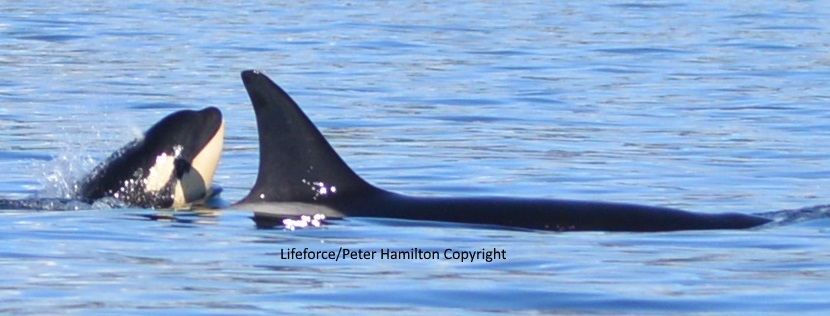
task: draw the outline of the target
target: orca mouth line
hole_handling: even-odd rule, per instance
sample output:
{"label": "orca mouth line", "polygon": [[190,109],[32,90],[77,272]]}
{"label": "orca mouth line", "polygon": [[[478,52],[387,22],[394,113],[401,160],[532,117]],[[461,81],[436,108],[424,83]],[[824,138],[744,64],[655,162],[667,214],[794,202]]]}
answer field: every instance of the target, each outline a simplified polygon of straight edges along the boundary
{"label": "orca mouth line", "polygon": [[451,198],[413,197],[390,192],[371,185],[355,173],[342,159],[292,98],[268,77],[259,71],[249,70],[240,73],[255,112],[259,137],[260,157],[257,179],[249,194],[233,207],[254,210],[254,220],[259,228],[276,225],[286,218],[295,218],[301,215],[323,214],[330,220],[348,216],[446,222],[541,230],[566,231],[620,231],[643,232],[715,229],[739,229],[755,227],[768,223],[770,219],[758,216],[736,213],[715,214],[699,213],[669,208],[605,202],[491,197]]}
{"label": "orca mouth line", "polygon": [[213,106],[198,111],[184,110],[175,112],[163,118],[147,130],[142,138],[129,143],[117,151],[96,167],[78,186],[77,198],[83,200],[99,200],[109,196],[130,206],[146,208],[187,208],[193,203],[198,202],[211,196],[212,179],[221,156],[224,139],[224,123],[221,111]]}

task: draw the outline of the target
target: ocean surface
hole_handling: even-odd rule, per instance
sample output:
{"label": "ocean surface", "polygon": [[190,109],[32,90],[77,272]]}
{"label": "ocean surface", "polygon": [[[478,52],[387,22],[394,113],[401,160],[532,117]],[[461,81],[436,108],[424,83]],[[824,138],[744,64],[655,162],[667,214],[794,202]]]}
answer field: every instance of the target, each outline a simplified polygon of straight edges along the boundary
{"label": "ocean surface", "polygon": [[[511,196],[595,200],[675,207],[702,212],[770,212],[830,204],[830,6],[824,1],[472,1],[461,3],[409,1],[174,1],[145,2],[129,1],[79,1],[65,5],[28,1],[0,1],[0,198],[60,197],[72,191],[71,182],[171,111],[216,106],[226,115],[226,149],[215,180],[230,203],[244,197],[257,176],[258,148],[254,115],[238,74],[245,69],[261,69],[291,94],[349,164],[371,183],[397,192],[426,196]],[[211,216],[137,209],[99,209],[75,211],[39,211],[0,210],[0,314],[138,315],[453,314],[795,314],[830,313],[830,216],[819,215],[751,230],[656,233],[562,233],[483,228],[451,224],[353,218],[310,228],[256,229],[248,211],[223,211]],[[370,259],[285,259],[285,253],[306,250],[319,253],[344,249],[378,254]],[[504,259],[463,261],[442,256],[447,251],[504,251]],[[441,253],[437,258],[380,258],[381,252],[414,249]]]}

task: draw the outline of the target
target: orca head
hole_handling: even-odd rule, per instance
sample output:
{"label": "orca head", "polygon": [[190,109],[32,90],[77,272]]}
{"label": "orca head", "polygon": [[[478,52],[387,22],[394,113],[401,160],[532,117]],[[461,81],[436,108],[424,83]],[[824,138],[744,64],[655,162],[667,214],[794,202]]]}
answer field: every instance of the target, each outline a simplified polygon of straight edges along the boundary
{"label": "orca head", "polygon": [[187,208],[193,203],[210,198],[212,180],[220,158],[224,140],[224,123],[220,110],[214,107],[209,107],[198,111],[186,110],[173,113],[164,118],[147,130],[142,139],[135,140],[117,151],[105,161],[96,167],[80,185],[78,194],[80,198],[94,200],[109,196],[132,206],[152,208]]}

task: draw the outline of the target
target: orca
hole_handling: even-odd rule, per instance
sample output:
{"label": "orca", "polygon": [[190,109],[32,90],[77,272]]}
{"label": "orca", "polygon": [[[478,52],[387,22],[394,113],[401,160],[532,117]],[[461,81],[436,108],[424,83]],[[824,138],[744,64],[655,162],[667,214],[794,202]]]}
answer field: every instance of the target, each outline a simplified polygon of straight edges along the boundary
{"label": "orca", "polygon": [[92,201],[107,197],[114,198],[132,207],[151,208],[172,208],[177,209],[188,208],[192,204],[202,202],[217,193],[212,188],[212,180],[220,158],[224,142],[224,123],[221,111],[213,106],[198,111],[184,110],[175,112],[165,117],[147,130],[141,139],[136,139],[115,152],[108,158],[93,169],[90,174],[78,183],[77,198],[81,200]]}
{"label": "orca", "polygon": [[287,93],[261,72],[248,69],[240,74],[254,108],[259,136],[260,160],[255,184],[245,198],[230,207],[254,211],[253,219],[257,226],[266,228],[280,225],[282,221],[303,215],[322,214],[328,219],[339,219],[345,217],[365,217],[446,222],[538,230],[563,231],[607,231],[650,232],[688,230],[741,229],[759,226],[772,221],[768,218],[739,213],[725,213],[715,214],[691,212],[672,208],[605,202],[525,198],[483,197],[414,197],[386,191],[365,181],[346,164],[306,115]]}

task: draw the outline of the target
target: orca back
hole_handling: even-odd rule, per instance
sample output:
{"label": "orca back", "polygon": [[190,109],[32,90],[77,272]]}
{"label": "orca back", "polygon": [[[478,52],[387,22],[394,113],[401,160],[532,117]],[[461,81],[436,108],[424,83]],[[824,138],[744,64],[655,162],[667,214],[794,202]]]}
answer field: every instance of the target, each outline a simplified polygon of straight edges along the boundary
{"label": "orca back", "polygon": [[381,190],[366,182],[347,166],[297,104],[278,86],[263,74],[255,71],[243,71],[242,78],[255,110],[260,144],[260,157],[259,172],[254,188],[239,204],[250,203],[258,228],[281,224],[283,219],[306,214],[322,214],[329,218],[356,216],[436,221],[563,231],[573,230],[590,231],[661,231],[740,228],[754,227],[769,222],[766,218],[735,213],[717,214],[697,213],[667,208],[604,202],[490,197],[446,198],[411,197]]}
{"label": "orca back", "polygon": [[256,117],[259,137],[260,158],[258,175],[254,186],[249,193],[240,203],[273,202],[319,202],[339,196],[350,194],[363,194],[377,189],[362,179],[345,163],[315,126],[288,94],[266,76],[258,71],[249,70],[242,72],[241,76],[254,108]]}

